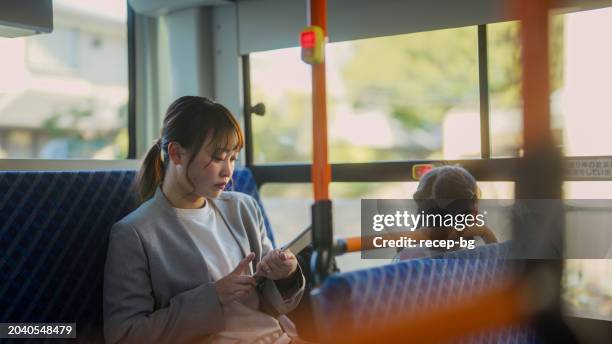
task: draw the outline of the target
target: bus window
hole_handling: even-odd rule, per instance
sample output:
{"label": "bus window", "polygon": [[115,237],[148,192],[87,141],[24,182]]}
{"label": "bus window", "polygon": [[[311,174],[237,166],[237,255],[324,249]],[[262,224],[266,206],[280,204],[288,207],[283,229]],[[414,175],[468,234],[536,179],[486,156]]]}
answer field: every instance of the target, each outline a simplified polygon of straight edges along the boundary
{"label": "bus window", "polygon": [[[570,315],[582,317],[612,320],[612,259],[612,247],[591,247],[602,252],[608,251],[607,259],[569,259],[565,261],[564,290],[563,296],[566,308],[566,312]],[[565,182],[563,186],[565,199],[612,199],[612,183],[604,181],[582,181],[578,182]],[[594,221],[602,221],[598,223],[609,223],[609,209],[599,210],[592,210],[582,214],[577,211],[567,213],[566,220],[568,230],[580,231],[582,235],[592,226],[584,224]],[[608,246],[606,243],[612,242],[611,238],[598,237],[597,244]],[[569,232],[566,239],[571,241],[576,233]],[[568,245],[573,244],[568,241]]]}
{"label": "bus window", "polygon": [[609,92],[612,78],[612,46],[610,42],[608,33],[612,30],[612,8],[601,9],[567,14],[561,16],[564,21],[564,56],[562,68],[562,78],[557,98],[557,107],[553,106],[553,115],[557,111],[561,120],[564,155],[569,156],[581,156],[608,155],[612,154],[612,140],[609,133],[612,129],[610,118],[612,114]]}
{"label": "bus window", "polygon": [[520,51],[518,37],[518,22],[501,22],[503,23],[487,24],[488,66],[490,117],[491,156],[517,156],[522,143],[522,116],[520,86],[521,78]]}
{"label": "bus window", "polygon": [[481,199],[514,199],[515,183],[513,182],[485,182],[479,181],[478,184],[480,188],[481,192]]}
{"label": "bus window", "polygon": [[0,50],[2,54],[0,89],[0,158],[92,159],[121,159],[127,156],[128,143],[127,130],[128,73],[127,60],[127,9],[126,0],[106,0],[88,1],[86,6],[79,0],[54,0],[53,5],[54,28],[52,33],[19,38],[0,38]]}
{"label": "bus window", "polygon": [[260,190],[260,195],[274,233],[277,244],[282,245],[288,242],[308,226],[311,224],[312,185],[304,183],[265,183]]}
{"label": "bus window", "polygon": [[[328,126],[331,162],[365,162],[387,160],[425,159],[451,159],[469,157],[480,157],[480,132],[479,117],[477,35],[476,26],[334,43],[329,44],[326,49],[328,105]],[[264,102],[269,110],[263,118],[255,117],[253,121],[254,135],[254,158],[257,163],[266,162],[309,161],[311,152],[310,121],[310,76],[306,65],[301,62],[298,47],[251,54],[251,86],[253,103]]]}
{"label": "bus window", "polygon": [[[361,213],[361,198],[378,199],[392,198],[399,199],[412,198],[418,184],[417,182],[396,182],[374,183],[342,183],[336,182],[331,184],[330,191],[333,199],[334,233],[336,237],[352,237],[361,235],[361,216],[354,216]],[[355,252],[342,255],[336,258],[338,266],[342,271],[346,271],[375,266],[389,263],[391,259],[363,259],[360,252]],[[389,256],[392,257],[396,252],[392,252]]]}
{"label": "bus window", "polygon": [[[492,155],[497,157],[508,156],[519,156],[522,145],[522,122],[521,75],[519,31],[519,23],[515,21],[487,24],[488,68],[490,106],[490,132]],[[549,35],[550,39],[550,64],[551,76],[550,80],[551,98],[551,124],[555,141],[560,145],[562,141],[561,126],[561,119],[557,109],[559,92],[562,87],[563,77],[564,47],[564,28],[565,20],[562,15],[552,15]]]}
{"label": "bus window", "polygon": [[[610,115],[607,92],[612,74],[612,66],[609,62],[612,58],[612,48],[606,35],[612,24],[612,9],[606,8],[566,14],[552,15],[550,30],[550,53],[551,127],[556,144],[561,147],[566,156],[584,156],[609,155],[612,150],[612,141],[607,134],[612,128],[608,119]],[[518,35],[519,26],[517,22],[504,22],[487,25],[489,65],[490,119],[491,143],[493,156],[518,156],[522,141],[522,135],[520,85],[521,77]]]}
{"label": "bus window", "polygon": [[266,116],[253,118],[253,142],[254,162],[259,163],[282,162],[302,162],[311,161],[312,142],[311,103],[311,83],[309,66],[300,60],[300,48],[290,48],[250,54],[252,104],[263,102],[266,106]]}
{"label": "bus window", "polygon": [[[261,187],[260,194],[276,236],[277,244],[282,244],[290,240],[311,223],[312,186],[308,184],[266,183]],[[365,198],[411,198],[416,189],[417,182],[386,182],[384,183],[332,183],[330,189],[333,200],[333,217],[334,235],[338,237],[360,236],[360,217],[355,214],[360,214],[360,199]],[[343,271],[388,263],[389,260],[379,259],[371,260],[361,259],[360,253],[350,253],[337,258],[339,268]]]}
{"label": "bus window", "polygon": [[612,261],[609,259],[569,259],[565,261],[565,272],[563,280],[563,297],[567,314],[574,316],[608,320],[612,320]]}

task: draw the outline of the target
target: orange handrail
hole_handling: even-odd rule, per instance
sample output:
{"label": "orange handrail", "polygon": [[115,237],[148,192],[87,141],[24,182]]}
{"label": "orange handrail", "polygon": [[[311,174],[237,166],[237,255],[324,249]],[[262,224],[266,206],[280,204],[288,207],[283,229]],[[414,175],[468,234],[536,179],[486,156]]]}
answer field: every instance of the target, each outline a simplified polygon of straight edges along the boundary
{"label": "orange handrail", "polygon": [[[432,240],[432,231],[437,232],[436,229],[420,228],[415,230],[391,232],[372,235],[363,236],[341,237],[336,239],[337,255],[346,253],[363,251],[375,249],[380,249],[374,245],[374,239],[379,238],[386,240],[411,239],[418,241],[423,240]],[[461,232],[461,236],[467,239],[475,237],[480,235],[478,231],[489,227],[468,227]],[[485,239],[485,243],[490,243]]]}
{"label": "orange handrail", "polygon": [[339,248],[334,251],[336,255],[353,252],[357,252],[369,250],[378,249],[378,247],[375,247],[373,242],[375,238],[379,237],[385,240],[395,240],[404,238],[408,238],[416,240],[424,240],[429,239],[429,236],[422,231],[408,231],[404,232],[396,232],[379,235],[359,236],[340,238],[336,238],[336,247]]}

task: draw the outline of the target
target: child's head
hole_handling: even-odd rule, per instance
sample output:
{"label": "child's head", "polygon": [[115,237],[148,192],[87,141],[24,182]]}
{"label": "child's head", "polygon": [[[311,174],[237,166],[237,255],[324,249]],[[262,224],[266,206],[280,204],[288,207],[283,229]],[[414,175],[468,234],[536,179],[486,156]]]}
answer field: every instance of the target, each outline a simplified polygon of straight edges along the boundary
{"label": "child's head", "polygon": [[466,170],[459,166],[449,166],[436,167],[423,176],[413,197],[418,207],[418,211],[427,214],[438,214],[442,215],[449,214],[453,215],[464,214],[464,215],[477,213],[477,205],[479,190],[475,178]]}
{"label": "child's head", "polygon": [[462,167],[455,165],[448,165],[434,168],[425,174],[421,179],[414,195],[414,200],[423,199],[472,199],[477,200],[479,191],[475,178],[466,170]]}
{"label": "child's head", "polygon": [[[147,153],[140,170],[137,184],[139,195],[142,201],[149,199],[163,180],[169,168],[176,169],[186,185],[194,191],[201,187],[202,178],[221,184],[225,178],[229,178],[233,169],[233,160],[238,151],[243,147],[243,136],[239,124],[227,108],[204,97],[190,96],[184,96],[174,101],[168,108],[164,119],[160,137]],[[221,166],[222,161],[225,165]]]}

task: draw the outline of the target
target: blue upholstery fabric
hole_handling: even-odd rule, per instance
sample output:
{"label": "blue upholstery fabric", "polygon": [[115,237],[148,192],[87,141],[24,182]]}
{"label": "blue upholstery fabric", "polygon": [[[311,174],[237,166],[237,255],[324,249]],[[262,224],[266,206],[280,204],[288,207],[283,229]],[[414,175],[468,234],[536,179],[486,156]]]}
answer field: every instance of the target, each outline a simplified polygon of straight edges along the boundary
{"label": "blue upholstery fabric", "polygon": [[[0,172],[0,323],[13,322],[76,322],[79,342],[102,342],[102,293],[103,273],[109,230],[113,224],[136,207],[135,193],[132,188],[136,171],[127,171],[34,172]],[[259,200],[255,183],[249,170],[235,170],[233,189],[250,194]],[[266,218],[267,231],[271,234],[271,229]],[[40,339],[31,342],[41,343]],[[55,344],[59,340],[50,340]]]}
{"label": "blue upholstery fabric", "polygon": [[237,191],[248,194],[254,198],[259,205],[263,215],[267,233],[266,233],[275,248],[276,246],[273,231],[262,202],[259,196],[258,189],[251,171],[248,169],[236,169],[232,177],[231,182],[227,185],[226,190],[230,190]]}
{"label": "blue upholstery fabric", "polygon": [[[348,322],[354,328],[374,328],[402,317],[409,321],[411,314],[416,314],[425,309],[429,310],[447,306],[460,298],[464,300],[474,297],[497,283],[510,273],[510,266],[503,261],[509,253],[508,244],[484,245],[476,249],[449,253],[438,258],[413,259],[379,267],[333,275],[325,281],[315,296],[315,314],[323,339],[336,328],[341,321],[348,321],[340,317],[349,313]],[[458,343],[536,343],[535,334],[530,329],[523,327],[516,327],[486,332],[467,338],[458,339]]]}
{"label": "blue upholstery fabric", "polygon": [[0,279],[3,283],[0,287],[0,322],[77,322],[77,335],[83,341],[100,341],[103,269],[109,230],[113,223],[131,211],[135,205],[134,192],[130,190],[135,174],[134,170],[108,172],[0,172]]}

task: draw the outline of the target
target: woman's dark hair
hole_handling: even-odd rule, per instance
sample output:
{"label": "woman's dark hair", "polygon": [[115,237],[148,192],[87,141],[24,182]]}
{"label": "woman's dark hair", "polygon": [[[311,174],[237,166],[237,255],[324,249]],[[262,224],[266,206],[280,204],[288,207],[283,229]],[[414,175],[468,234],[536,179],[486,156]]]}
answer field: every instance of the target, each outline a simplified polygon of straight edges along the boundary
{"label": "woman's dark hair", "polygon": [[479,197],[479,189],[475,178],[466,170],[459,166],[455,166],[448,165],[435,168],[426,173],[421,179],[416,191],[413,196],[418,208],[419,213],[444,215],[470,214],[476,209],[476,204]]}
{"label": "woman's dark hair", "polygon": [[[137,177],[136,188],[141,202],[146,201],[154,195],[156,189],[163,180],[169,159],[168,152],[168,143],[177,142],[190,153],[190,158],[186,166],[187,172],[190,165],[204,144],[209,142],[217,150],[239,150],[243,147],[244,141],[240,125],[228,109],[222,105],[204,97],[192,96],[183,96],[174,101],[168,108],[165,115],[161,132],[161,136],[146,154]],[[191,183],[188,174],[186,179]]]}

